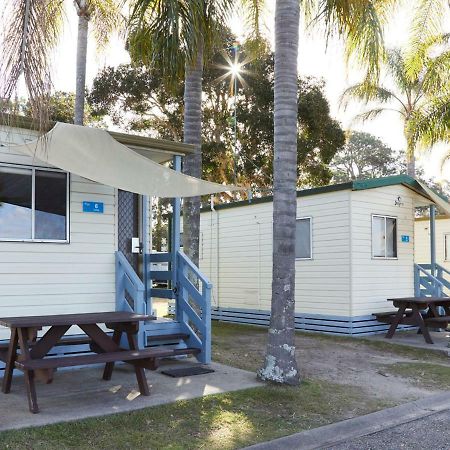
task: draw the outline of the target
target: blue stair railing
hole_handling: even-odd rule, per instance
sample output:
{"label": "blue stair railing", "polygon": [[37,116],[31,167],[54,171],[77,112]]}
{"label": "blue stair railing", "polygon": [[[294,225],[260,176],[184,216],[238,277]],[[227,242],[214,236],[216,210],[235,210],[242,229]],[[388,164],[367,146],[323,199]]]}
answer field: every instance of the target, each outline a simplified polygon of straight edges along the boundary
{"label": "blue stair railing", "polygon": [[428,270],[431,270],[431,266],[428,264],[414,264],[414,275],[415,297],[438,297],[447,296],[444,292],[445,285],[442,280],[437,277],[432,275]]}
{"label": "blue stair railing", "polygon": [[[153,253],[145,255],[146,279],[146,300],[147,308],[151,313],[151,297],[175,300],[175,308],[169,307],[169,312],[174,313],[174,320],[177,324],[178,332],[190,335],[185,344],[191,348],[197,348],[201,351],[196,357],[200,362],[207,363],[211,362],[211,295],[212,285],[209,281],[183,252],[180,250],[173,253]],[[149,323],[147,328],[151,329],[153,324]]]}
{"label": "blue stair railing", "polygon": [[176,316],[179,321],[184,332],[190,336],[187,342],[189,347],[199,348],[201,351],[197,357],[201,363],[210,363],[211,359],[211,295],[212,285],[209,281],[182,251],[178,251],[176,257],[177,264],[176,277]]}
{"label": "blue stair railing", "polygon": [[[116,310],[134,312],[138,314],[146,314],[147,310],[145,298],[145,288],[144,284],[138,276],[122,252],[118,251],[116,253]],[[139,333],[138,338],[138,344],[141,349],[145,346],[145,337],[144,333]]]}
{"label": "blue stair railing", "polygon": [[[438,264],[435,264],[435,278],[436,278],[444,285],[445,289],[450,290],[450,271],[448,270],[444,267]],[[419,264],[421,267],[430,273],[432,269],[431,264]]]}

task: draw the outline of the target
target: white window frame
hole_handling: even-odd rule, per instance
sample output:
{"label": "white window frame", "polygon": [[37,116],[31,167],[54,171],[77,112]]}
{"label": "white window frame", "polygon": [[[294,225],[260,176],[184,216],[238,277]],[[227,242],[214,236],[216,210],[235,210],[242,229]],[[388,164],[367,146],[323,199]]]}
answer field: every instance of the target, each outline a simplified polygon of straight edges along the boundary
{"label": "white window frame", "polygon": [[[398,217],[396,216],[392,216],[384,214],[372,214],[371,219],[371,251],[372,259],[379,260],[398,260]],[[385,226],[385,237],[386,235],[386,219],[394,219],[396,224],[396,243],[395,241],[396,257],[382,256],[375,256],[374,253],[373,237],[374,227],[374,218],[383,218]],[[387,253],[386,248],[386,239],[385,242],[385,254]]]}
{"label": "white window frame", "polygon": [[309,220],[310,244],[310,257],[305,257],[307,258],[301,257],[295,257],[296,261],[306,261],[313,260],[313,229],[312,225],[313,219],[311,216],[305,216],[303,217],[296,217],[296,222],[297,224],[297,220]]}
{"label": "white window frame", "polygon": [[[46,167],[4,163],[0,163],[0,167],[9,168],[16,168],[30,170],[32,178],[32,219],[31,223],[32,231],[32,239],[2,238],[0,235],[0,242],[16,242],[39,243],[55,243],[70,244],[70,183],[71,185],[70,177],[70,173],[64,171],[59,169]],[[61,240],[51,239],[37,239],[33,238],[35,231],[35,175],[36,171],[58,172],[66,174],[66,239]]]}
{"label": "white window frame", "polygon": [[[443,251],[444,257],[444,261],[450,261],[450,254],[447,254],[447,237],[450,238],[450,233],[444,233],[444,253]],[[450,242],[449,243],[450,245]]]}

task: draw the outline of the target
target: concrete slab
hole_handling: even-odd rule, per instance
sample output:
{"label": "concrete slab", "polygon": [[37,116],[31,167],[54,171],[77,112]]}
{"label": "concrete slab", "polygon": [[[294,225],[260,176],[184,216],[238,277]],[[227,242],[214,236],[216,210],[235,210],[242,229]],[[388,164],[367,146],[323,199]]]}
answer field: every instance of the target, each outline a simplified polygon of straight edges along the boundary
{"label": "concrete slab", "polygon": [[427,344],[421,334],[417,334],[417,331],[400,331],[395,333],[392,339],[386,339],[384,334],[373,335],[365,337],[366,339],[373,340],[382,340],[391,343],[403,345],[417,348],[442,352],[450,356],[450,332],[446,331],[436,332],[430,332],[434,344]]}
{"label": "concrete slab", "polygon": [[38,401],[41,412],[37,414],[31,414],[28,409],[24,380],[22,376],[14,376],[11,393],[6,395],[0,392],[0,431],[74,420],[140,409],[147,407],[214,394],[244,389],[262,385],[253,373],[216,363],[210,365],[215,373],[179,378],[172,378],[159,373],[162,369],[196,365],[192,359],[183,361],[164,361],[156,372],[146,371],[147,377],[151,386],[151,395],[147,397],[139,395],[135,375],[132,366],[124,365],[116,367],[111,381],[101,380],[103,368],[87,368],[75,370],[67,370],[56,373],[53,383],[48,385],[37,382]]}

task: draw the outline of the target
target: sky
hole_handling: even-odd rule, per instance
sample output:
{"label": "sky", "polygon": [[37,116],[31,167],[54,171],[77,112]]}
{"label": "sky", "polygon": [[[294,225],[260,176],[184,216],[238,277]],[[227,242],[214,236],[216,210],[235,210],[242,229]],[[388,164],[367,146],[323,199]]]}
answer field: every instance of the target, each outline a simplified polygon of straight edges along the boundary
{"label": "sky", "polygon": [[[301,25],[298,64],[300,75],[313,76],[325,79],[325,92],[330,104],[332,116],[340,121],[344,129],[351,129],[369,132],[379,137],[394,150],[403,150],[405,146],[402,130],[402,123],[395,113],[385,113],[379,118],[363,123],[356,123],[352,120],[357,113],[364,111],[364,105],[353,104],[345,110],[339,104],[339,99],[345,88],[361,80],[362,73],[352,64],[346,65],[343,54],[343,46],[338,38],[332,38],[327,42],[318,28],[306,30]],[[74,91],[75,83],[75,69],[77,26],[77,18],[74,7],[68,1],[64,33],[53,57],[53,80],[55,90]],[[90,86],[98,71],[105,67],[129,62],[129,55],[124,49],[123,37],[115,33],[105,49],[98,53],[94,40],[90,39],[88,50],[87,75],[87,85]],[[385,35],[386,47],[398,47],[404,45],[408,38],[407,30],[412,10],[407,1],[394,15]],[[424,168],[426,176],[436,178],[437,180],[450,179],[450,168],[446,165],[442,171],[442,157],[446,150],[446,146],[439,146],[430,153],[421,155],[418,163]],[[263,18],[262,30],[273,43],[274,0],[268,2]],[[230,26],[237,36],[241,37],[245,35],[245,23],[237,16],[231,20]],[[445,20],[448,25],[450,30],[450,20]]]}

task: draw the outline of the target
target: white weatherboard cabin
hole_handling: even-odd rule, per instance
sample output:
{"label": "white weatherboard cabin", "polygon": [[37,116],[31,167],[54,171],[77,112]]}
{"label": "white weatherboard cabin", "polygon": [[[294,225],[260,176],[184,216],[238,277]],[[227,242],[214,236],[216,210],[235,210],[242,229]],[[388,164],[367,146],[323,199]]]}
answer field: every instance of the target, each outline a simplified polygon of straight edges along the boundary
{"label": "white weatherboard cabin", "polygon": [[[234,188],[202,181],[179,173],[182,158],[194,150],[188,145],[60,123],[54,124],[47,134],[39,139],[31,121],[24,118],[1,117],[0,130],[0,317],[131,310],[137,313],[152,313],[152,296],[175,299],[177,308],[174,320],[160,319],[141,324],[138,340],[140,346],[164,345],[175,354],[194,354],[202,362],[210,362],[210,283],[179,249],[180,196],[204,195]],[[173,198],[172,247],[170,252],[153,256],[150,251],[151,227],[151,209],[149,205],[152,195]],[[168,271],[152,271],[151,262],[168,262]],[[9,335],[9,329],[0,327],[0,346],[5,346]],[[153,280],[169,281],[168,289],[153,289]],[[176,171],[160,164],[172,160]],[[70,351],[87,351],[85,347],[71,346]],[[54,348],[55,354],[64,354],[66,347]],[[195,311],[188,302],[188,296],[197,306]],[[191,282],[192,277],[199,282],[194,286]],[[79,329],[72,329],[72,334],[80,333]],[[0,360],[0,375],[4,366]]]}
{"label": "white weatherboard cabin", "polygon": [[[386,299],[396,297],[432,295],[437,284],[430,271],[415,265],[414,257],[415,239],[414,224],[416,207],[430,205],[433,213],[436,204],[445,215],[450,215],[450,205],[427,187],[410,177],[400,175],[385,178],[354,182],[299,191],[297,208],[296,277],[296,328],[313,331],[358,335],[384,331],[387,326],[376,321],[372,313],[393,309]],[[203,209],[201,216],[200,268],[213,283],[212,298],[212,317],[221,320],[266,325],[269,319],[271,295],[272,249],[272,198],[268,197]],[[423,261],[430,264],[431,254]],[[434,212],[431,220],[434,225]]]}

